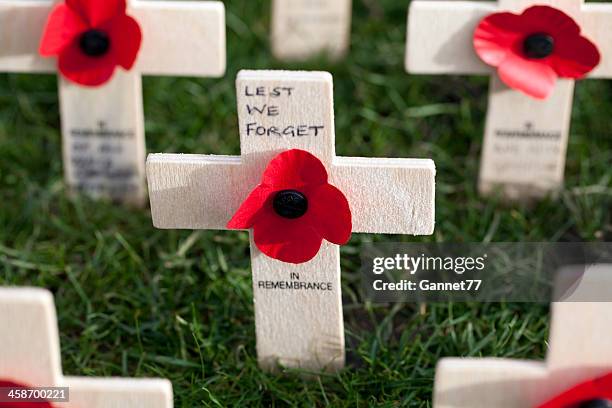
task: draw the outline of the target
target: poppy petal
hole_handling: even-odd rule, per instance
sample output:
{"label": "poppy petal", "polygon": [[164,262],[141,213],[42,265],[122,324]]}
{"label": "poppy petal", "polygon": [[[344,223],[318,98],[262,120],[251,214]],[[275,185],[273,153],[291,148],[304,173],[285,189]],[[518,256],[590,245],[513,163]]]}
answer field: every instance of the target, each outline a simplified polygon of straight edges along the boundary
{"label": "poppy petal", "polygon": [[498,73],[501,80],[509,87],[523,92],[528,95],[538,99],[544,99],[549,96],[554,88],[556,82],[557,76],[553,68],[546,64],[538,61],[527,60],[511,52],[498,68]]}
{"label": "poppy petal", "polygon": [[292,188],[297,189],[307,186],[313,186],[327,183],[328,177],[327,171],[319,159],[310,153],[299,149],[293,149],[278,154],[268,165],[263,175],[262,183],[277,190]]}
{"label": "poppy petal", "polygon": [[61,53],[59,57],[59,69],[62,75],[68,79],[76,83],[87,86],[99,86],[110,80],[115,70],[116,64],[113,54],[111,53],[101,57],[89,57],[82,52],[78,45],[73,42],[70,46],[66,47]]}
{"label": "poppy petal", "polygon": [[541,5],[537,5],[528,8],[522,13],[523,23],[527,34],[531,34],[535,31],[540,32],[545,32],[554,36],[561,34],[566,35],[579,35],[581,30],[579,25],[568,15],[561,10],[549,6]]}
{"label": "poppy petal", "polygon": [[256,217],[260,212],[265,210],[264,208],[266,203],[273,192],[273,190],[262,186],[257,186],[250,194],[230,220],[227,225],[227,229],[248,229],[253,227]]}
{"label": "poppy petal", "polygon": [[310,223],[307,217],[302,217],[298,219],[288,219],[280,217],[273,213],[265,212],[259,218],[254,226],[253,233],[253,238],[256,245],[261,252],[270,257],[287,263],[298,264],[307,262],[314,258],[318,253],[322,243],[322,237]]}
{"label": "poppy petal", "polygon": [[308,194],[309,203],[308,218],[322,237],[328,241],[340,245],[346,244],[349,240],[352,232],[352,219],[351,212],[348,201],[342,192],[335,187],[329,184],[324,184]]}
{"label": "poppy petal", "polygon": [[115,17],[119,15],[125,14],[126,8],[126,0],[66,0],[67,5],[81,15],[84,20],[89,24],[90,28],[97,28]]}
{"label": "poppy petal", "polygon": [[561,408],[574,407],[581,403],[599,399],[612,399],[612,374],[609,374],[602,377],[584,382],[573,387],[567,391],[536,408]]}
{"label": "poppy petal", "polygon": [[131,69],[135,62],[139,50],[141,46],[142,38],[142,33],[138,22],[133,18],[127,15],[122,15],[110,21],[106,30],[109,33],[112,51],[115,55],[117,63],[127,70]]}
{"label": "poppy petal", "polygon": [[586,38],[581,36],[564,36],[558,40],[558,44],[553,55],[548,59],[550,64],[560,77],[579,79],[584,77],[600,63],[601,57],[598,47]]}
{"label": "poppy petal", "polygon": [[50,56],[57,55],[66,47],[82,32],[87,29],[85,22],[81,19],[80,15],[64,4],[62,3],[54,7],[47,20],[40,45],[39,51],[42,56]]}
{"label": "poppy petal", "polygon": [[506,57],[508,53],[512,52],[515,42],[523,35],[521,25],[520,16],[508,12],[492,14],[486,17],[480,22],[475,31],[473,39],[473,44],[476,52],[481,59],[487,64],[496,67],[500,65]]}

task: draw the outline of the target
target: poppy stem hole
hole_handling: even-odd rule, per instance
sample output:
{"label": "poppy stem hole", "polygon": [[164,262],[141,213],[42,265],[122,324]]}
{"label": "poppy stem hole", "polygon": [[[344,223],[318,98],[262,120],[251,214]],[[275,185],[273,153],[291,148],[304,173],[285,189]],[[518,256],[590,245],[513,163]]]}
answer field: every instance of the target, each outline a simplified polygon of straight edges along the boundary
{"label": "poppy stem hole", "polygon": [[603,399],[596,399],[588,401],[587,401],[580,404],[577,408],[612,408],[612,402],[611,400]]}
{"label": "poppy stem hole", "polygon": [[275,211],[279,216],[290,219],[296,219],[301,217],[308,211],[308,201],[305,195],[298,191],[294,190],[282,190],[275,194],[273,201],[273,207]]}
{"label": "poppy stem hole", "polygon": [[79,45],[84,54],[91,57],[100,57],[106,54],[110,47],[110,40],[109,36],[105,32],[98,30],[93,29],[83,33],[79,39]]}
{"label": "poppy stem hole", "polygon": [[527,36],[523,43],[523,51],[526,57],[534,59],[540,59],[545,58],[552,54],[554,50],[555,43],[553,37],[547,34],[543,33],[537,33]]}

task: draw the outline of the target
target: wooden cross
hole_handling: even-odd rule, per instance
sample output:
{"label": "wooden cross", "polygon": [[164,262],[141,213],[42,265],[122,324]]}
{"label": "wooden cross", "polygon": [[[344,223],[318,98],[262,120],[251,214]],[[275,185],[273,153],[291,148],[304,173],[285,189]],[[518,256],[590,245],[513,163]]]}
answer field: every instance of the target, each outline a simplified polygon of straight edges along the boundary
{"label": "wooden cross", "polygon": [[494,70],[479,59],[474,50],[472,43],[473,33],[480,20],[489,14],[500,11],[520,12],[535,4],[550,5],[562,10],[573,18],[582,28],[583,34],[599,47],[602,57],[600,65],[590,73],[590,78],[611,78],[612,72],[612,4],[583,4],[585,0],[500,0],[496,2],[465,1],[414,0],[410,5],[406,59],[407,72],[427,74],[473,74],[492,75],[489,90],[489,108],[486,121],[479,185],[482,194],[489,194],[500,187],[504,196],[514,199],[538,198],[561,187],[563,182],[574,86],[574,80],[564,79],[558,81],[552,94],[545,100],[537,100],[509,88],[501,82]]}
{"label": "wooden cross", "polygon": [[172,386],[169,381],[158,379],[139,379],[64,377],[62,373],[58,330],[53,297],[48,291],[34,288],[0,288],[0,376],[0,380],[19,384],[30,387],[69,387],[68,403],[61,402],[57,406],[68,408],[139,408],[143,407],[162,408],[169,408],[173,407],[172,394]]}
{"label": "wooden cross", "polygon": [[[552,318],[548,352],[546,362],[510,360],[494,358],[445,358],[439,362],[436,373],[433,408],[533,408],[544,403],[575,385],[600,376],[612,372],[612,344],[609,339],[612,332],[612,302],[574,302],[574,300],[585,300],[589,294],[581,293],[582,288],[578,287],[570,297],[562,302],[552,304]],[[612,265],[598,265],[586,270],[585,291],[592,293],[594,281],[599,281],[599,286],[608,285],[607,299],[611,299]],[[597,297],[589,299],[602,299]]]}
{"label": "wooden cross", "polygon": [[272,17],[272,49],[275,57],[282,60],[304,60],[326,52],[332,59],[339,59],[345,56],[349,48],[350,40],[352,5],[352,0],[273,0]]}
{"label": "wooden cross", "polygon": [[[259,71],[241,71],[237,79],[238,109],[241,149],[241,157],[169,154],[153,154],[148,157],[147,170],[153,220],[156,227],[167,229],[223,229],[248,194],[260,181],[261,175],[268,162],[279,153],[291,149],[303,149],[315,155],[327,168],[331,183],[341,190],[347,198],[352,212],[354,232],[426,235],[433,233],[434,221],[435,167],[433,161],[426,159],[398,159],[339,157],[335,155],[335,137],[333,107],[333,82],[330,74],[321,72]],[[344,337],[340,281],[340,259],[339,246],[325,242],[314,260],[299,265],[283,263],[267,257],[256,248],[251,237],[251,253],[258,359],[262,368],[275,369],[278,365],[318,370],[342,368],[344,361]],[[323,283],[323,287],[315,290],[292,290],[270,289],[270,285],[280,281],[314,283]],[[284,136],[269,132],[274,128]]]}
{"label": "wooden cross", "polygon": [[[225,70],[225,15],[223,3],[216,1],[186,2],[150,1],[131,0],[127,10],[140,24],[143,35],[143,41],[135,66],[128,72],[118,68],[112,80],[100,87],[89,88],[74,84],[60,77],[59,92],[62,122],[64,170],[66,183],[74,190],[85,193],[95,198],[102,197],[140,207],[146,203],[145,160],[146,155],[141,82],[141,75],[165,75],[211,77],[221,77]],[[38,50],[45,22],[53,6],[52,0],[0,0],[0,71],[13,72],[51,73],[56,71],[56,59],[39,57]]]}

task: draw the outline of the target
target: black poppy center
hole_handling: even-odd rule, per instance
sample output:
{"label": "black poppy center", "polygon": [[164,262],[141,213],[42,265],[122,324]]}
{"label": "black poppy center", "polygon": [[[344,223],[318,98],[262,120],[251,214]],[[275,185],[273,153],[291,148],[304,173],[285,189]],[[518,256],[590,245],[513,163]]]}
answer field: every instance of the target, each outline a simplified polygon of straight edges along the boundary
{"label": "black poppy center", "polygon": [[79,41],[79,45],[83,53],[91,57],[98,57],[102,56],[107,53],[110,47],[110,39],[108,35],[104,32],[99,30],[92,29],[83,33],[80,37]]}
{"label": "black poppy center", "polygon": [[577,407],[579,408],[612,408],[612,400],[602,399],[596,399],[588,401],[582,403]]}
{"label": "black poppy center", "polygon": [[523,43],[523,51],[525,55],[529,58],[536,59],[541,59],[546,57],[550,55],[554,50],[554,38],[548,34],[542,33],[537,33],[528,36]]}
{"label": "black poppy center", "polygon": [[273,201],[273,207],[276,213],[282,217],[292,219],[298,218],[304,215],[308,209],[308,201],[305,195],[298,191],[292,190],[284,190],[277,193],[276,194]]}

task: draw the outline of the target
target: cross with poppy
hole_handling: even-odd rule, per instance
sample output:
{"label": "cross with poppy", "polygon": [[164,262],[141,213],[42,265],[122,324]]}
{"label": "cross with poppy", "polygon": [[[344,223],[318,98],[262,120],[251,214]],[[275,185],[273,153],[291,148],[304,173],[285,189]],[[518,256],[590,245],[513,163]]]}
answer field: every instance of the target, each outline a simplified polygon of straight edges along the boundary
{"label": "cross with poppy", "polygon": [[225,70],[225,15],[223,3],[216,1],[170,1],[112,0],[69,0],[56,2],[49,0],[24,1],[18,0],[0,0],[0,72],[51,73],[59,71],[59,95],[61,114],[65,179],[72,190],[84,193],[95,198],[105,198],[139,207],[146,203],[145,160],[146,155],[141,82],[141,75],[160,75],[210,77],[221,77]]}
{"label": "cross with poppy", "polygon": [[[67,377],[62,374],[58,330],[53,297],[49,291],[36,288],[5,288],[0,288],[0,368],[0,407],[19,407],[112,408],[172,408],[172,384],[168,380],[155,379]],[[24,403],[17,404],[9,403],[8,388],[14,387],[40,387],[44,388],[55,387],[67,388],[67,393],[57,395],[58,400],[42,401],[28,405]],[[59,402],[62,398],[69,402]]]}
{"label": "cross with poppy", "polygon": [[[551,307],[552,318],[546,362],[512,360],[497,358],[444,358],[438,364],[436,371],[433,408],[609,408],[612,404],[612,344],[609,339],[612,332],[612,305],[611,301],[612,264],[597,264],[581,270],[582,280],[562,297],[563,301],[553,303]],[[560,278],[576,282],[577,267],[569,267],[559,273]]]}
{"label": "cross with poppy", "polygon": [[340,280],[340,254],[338,244],[346,244],[352,232],[426,235],[434,231],[435,165],[429,159],[397,159],[336,157],[333,103],[333,83],[331,75],[325,72],[241,71],[237,79],[237,93],[241,156],[154,154],[148,157],[147,170],[153,222],[158,229],[251,229],[251,256],[258,358],[261,367],[272,370],[280,366],[320,370],[336,370],[344,365],[344,336]]}
{"label": "cross with poppy", "polygon": [[560,188],[563,182],[575,80],[587,76],[591,78],[612,78],[612,4],[584,4],[584,0],[534,0],[461,1],[417,0],[410,3],[406,59],[406,68],[409,73],[425,74],[492,75],[489,90],[489,109],[487,115],[478,190],[485,195],[500,190],[506,197],[518,200],[539,198]]}
{"label": "cross with poppy", "polygon": [[349,49],[352,12],[352,0],[317,1],[307,0],[272,0],[272,34],[271,38],[272,50],[275,57],[282,60],[302,60],[314,57],[326,52],[334,59],[343,58]]}

